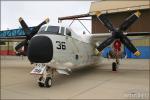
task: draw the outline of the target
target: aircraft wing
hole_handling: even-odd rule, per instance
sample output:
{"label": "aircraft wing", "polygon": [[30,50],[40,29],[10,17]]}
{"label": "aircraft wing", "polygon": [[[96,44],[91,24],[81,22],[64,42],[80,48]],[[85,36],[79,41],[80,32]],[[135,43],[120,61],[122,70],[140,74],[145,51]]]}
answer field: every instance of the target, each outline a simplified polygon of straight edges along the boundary
{"label": "aircraft wing", "polygon": [[111,36],[111,33],[93,33],[95,34],[91,34],[91,39],[92,43],[98,42],[99,41],[103,41],[110,36]]}

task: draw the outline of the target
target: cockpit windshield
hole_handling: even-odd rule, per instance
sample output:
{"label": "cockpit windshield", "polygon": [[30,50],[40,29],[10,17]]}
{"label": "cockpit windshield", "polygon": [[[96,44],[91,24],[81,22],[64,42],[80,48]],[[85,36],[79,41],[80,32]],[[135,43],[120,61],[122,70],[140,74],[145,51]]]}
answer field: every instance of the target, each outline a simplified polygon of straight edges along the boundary
{"label": "cockpit windshield", "polygon": [[46,26],[42,27],[41,27],[38,32],[38,33],[43,32],[45,31],[46,27]]}
{"label": "cockpit windshield", "polygon": [[57,26],[43,26],[45,27],[41,27],[38,33],[40,34],[44,33],[43,34],[47,33],[50,34],[59,34],[59,28],[61,27]]}

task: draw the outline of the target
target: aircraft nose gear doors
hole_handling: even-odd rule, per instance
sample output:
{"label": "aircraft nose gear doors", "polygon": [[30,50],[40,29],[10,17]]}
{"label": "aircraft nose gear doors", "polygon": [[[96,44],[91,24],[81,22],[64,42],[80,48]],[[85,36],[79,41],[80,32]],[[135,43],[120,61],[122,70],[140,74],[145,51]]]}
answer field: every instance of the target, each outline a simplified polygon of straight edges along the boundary
{"label": "aircraft nose gear doors", "polygon": [[52,83],[52,77],[53,79],[55,69],[51,68],[50,67],[45,65],[46,64],[36,64],[36,65],[32,71],[29,73],[33,74],[38,75],[39,79],[38,77],[38,85],[41,87],[51,87]]}

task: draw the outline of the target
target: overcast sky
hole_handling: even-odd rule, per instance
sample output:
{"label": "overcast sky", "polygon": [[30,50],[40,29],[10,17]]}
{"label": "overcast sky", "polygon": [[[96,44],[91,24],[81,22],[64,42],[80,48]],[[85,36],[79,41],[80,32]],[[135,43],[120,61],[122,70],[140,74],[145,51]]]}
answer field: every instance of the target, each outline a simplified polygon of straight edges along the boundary
{"label": "overcast sky", "polygon": [[[34,26],[38,24],[43,21],[46,17],[49,17],[50,19],[50,23],[48,24],[54,25],[58,25],[58,17],[60,17],[72,15],[88,13],[90,8],[91,1],[54,1],[1,1],[1,30],[6,30],[7,28],[12,29],[14,29],[20,27],[18,20],[19,17],[22,17],[28,25],[29,26]],[[80,23],[76,21],[75,24],[72,25],[72,27],[76,27],[78,29],[82,27],[82,26],[78,24]],[[90,26],[90,21],[84,21],[83,23],[87,25],[88,28],[92,28]],[[71,21],[66,21],[61,24],[68,25],[69,25],[69,22]]]}

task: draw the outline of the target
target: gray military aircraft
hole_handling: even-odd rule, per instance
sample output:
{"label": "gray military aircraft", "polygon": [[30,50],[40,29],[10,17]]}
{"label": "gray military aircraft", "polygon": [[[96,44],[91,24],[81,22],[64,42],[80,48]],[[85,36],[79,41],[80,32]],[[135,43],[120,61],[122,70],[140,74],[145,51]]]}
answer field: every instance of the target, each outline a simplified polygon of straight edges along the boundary
{"label": "gray military aircraft", "polygon": [[[132,32],[126,33],[125,31],[138,19],[141,14],[139,11],[137,11],[127,18],[119,27],[120,28],[114,28],[113,26],[107,17],[99,12],[96,12],[91,15],[96,15],[99,20],[110,30],[110,33],[90,34],[83,34],[79,35],[73,31],[70,27],[56,26],[46,25],[49,21],[49,19],[47,19],[37,26],[35,27],[31,30],[29,28],[22,18],[19,18],[19,21],[24,31],[27,35],[25,36],[25,40],[18,44],[15,48],[17,52],[21,54],[26,55],[31,63],[35,65],[33,69],[30,73],[38,76],[38,83],[40,87],[51,87],[54,74],[54,72],[58,72],[60,74],[64,74],[69,75],[69,73],[73,69],[87,66],[92,65],[92,66],[97,65],[101,63],[101,58],[100,56],[103,49],[113,43],[113,47],[115,48],[112,54],[115,56],[116,62],[112,62],[112,70],[115,71],[117,70],[119,62],[119,56],[121,49],[121,45],[123,44],[135,55],[139,57],[140,53],[131,42],[129,38],[126,36],[141,36],[150,35],[150,33],[148,32],[138,32],[134,33]],[[23,47],[25,48],[22,52],[21,48]],[[77,18],[82,16],[76,16]]]}

